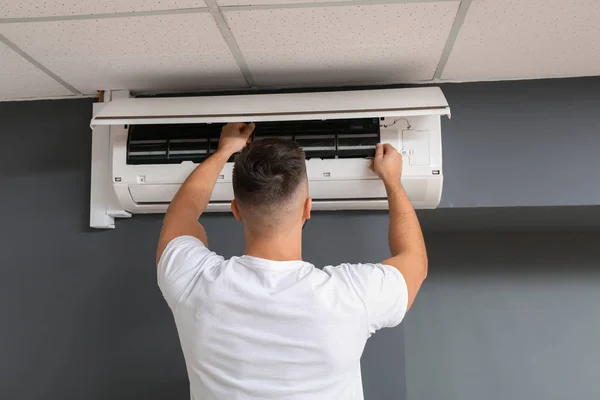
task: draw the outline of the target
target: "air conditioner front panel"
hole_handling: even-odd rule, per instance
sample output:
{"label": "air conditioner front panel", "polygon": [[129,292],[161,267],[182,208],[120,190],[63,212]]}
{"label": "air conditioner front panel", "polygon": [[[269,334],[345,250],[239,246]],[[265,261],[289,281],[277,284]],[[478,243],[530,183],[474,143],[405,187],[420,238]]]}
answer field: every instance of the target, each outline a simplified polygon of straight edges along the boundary
{"label": "air conditioner front panel", "polygon": [[[168,203],[172,200],[181,185],[179,184],[135,184],[128,186],[131,197],[134,203],[139,204],[145,204]],[[231,201],[233,198],[233,191],[231,183],[217,183],[212,194],[211,201]]]}
{"label": "air conditioner front panel", "polygon": [[[309,182],[309,195],[315,201],[342,200],[346,199],[363,200],[386,200],[386,192],[383,183],[379,180],[322,180]],[[137,205],[160,204],[166,204],[170,203],[180,186],[179,184],[162,184],[158,185],[146,184],[135,184],[128,186],[132,200]],[[428,186],[436,184],[435,179],[430,180],[404,179],[403,185],[411,201],[415,204],[426,206],[431,190]],[[217,183],[211,198],[211,202],[230,202],[233,198],[233,190],[230,183]]]}
{"label": "air conditioner front panel", "polygon": [[[434,208],[439,203],[442,179],[440,151],[439,117],[411,117],[409,130],[407,120],[402,118],[372,119],[348,119],[332,121],[283,121],[258,124],[254,140],[276,136],[296,140],[304,149],[308,158],[306,163],[310,194],[318,210],[331,206],[335,209],[354,209],[351,207],[366,207],[365,202],[386,200],[385,188],[370,166],[375,144],[379,141],[392,144],[404,153],[403,184],[411,201],[416,208]],[[221,124],[189,124],[185,125],[116,126],[111,128],[118,139],[113,149],[115,157],[113,167],[115,185],[126,185],[127,189],[122,202],[130,212],[154,212],[169,203],[187,176],[216,149]],[[221,211],[221,207],[214,204],[228,203],[233,199],[232,178],[233,162],[228,162],[221,172],[212,197],[210,210]],[[383,203],[378,203],[377,207],[383,207]]]}
{"label": "air conditioner front panel", "polygon": [[308,93],[239,95],[235,96],[201,96],[170,98],[134,98],[118,99],[109,103],[92,118],[91,125],[159,124],[212,123],[274,121],[353,118],[431,115],[448,115],[450,111],[446,99],[438,86],[417,88],[345,91]]}
{"label": "air conditioner front panel", "polygon": [[[343,200],[313,200],[312,211],[325,211],[348,210],[388,210],[388,203],[386,199],[376,200],[361,200],[345,199]],[[135,214],[142,214],[165,213],[168,207],[168,203],[156,203],[152,204],[138,204],[133,207]],[[231,212],[230,202],[212,202],[207,205],[206,213],[225,212]]]}
{"label": "air conditioner front panel", "polygon": [[[380,181],[376,180],[346,180],[340,181],[330,180],[328,181],[313,181],[309,182],[309,195],[316,200],[322,199],[371,198],[386,198],[385,189]],[[179,184],[164,184],[160,185],[144,184],[129,185],[129,191],[134,202],[140,204],[165,203],[169,203],[173,198],[180,186]],[[217,183],[211,197],[211,201],[231,201],[233,198],[233,191],[231,183]]]}

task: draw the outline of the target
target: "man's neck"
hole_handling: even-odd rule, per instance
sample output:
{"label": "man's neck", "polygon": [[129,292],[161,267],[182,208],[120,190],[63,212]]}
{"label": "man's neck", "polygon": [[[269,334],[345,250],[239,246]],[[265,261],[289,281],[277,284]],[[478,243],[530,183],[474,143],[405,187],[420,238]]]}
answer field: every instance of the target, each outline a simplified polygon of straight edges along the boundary
{"label": "man's neck", "polygon": [[249,256],[266,259],[274,261],[281,261],[302,260],[302,230],[298,232],[292,232],[285,234],[279,234],[267,237],[256,237],[246,231],[246,243],[245,254]]}

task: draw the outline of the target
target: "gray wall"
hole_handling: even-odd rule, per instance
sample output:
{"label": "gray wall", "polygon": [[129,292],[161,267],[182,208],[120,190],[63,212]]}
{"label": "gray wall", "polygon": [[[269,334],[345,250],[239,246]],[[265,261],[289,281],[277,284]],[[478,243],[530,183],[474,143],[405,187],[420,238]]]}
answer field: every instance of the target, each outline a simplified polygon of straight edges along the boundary
{"label": "gray wall", "polygon": [[433,235],[428,238],[431,265],[430,274],[404,323],[406,362],[407,399],[486,400],[523,399],[600,399],[600,314],[598,310],[600,297],[600,232],[592,233],[546,233]]}
{"label": "gray wall", "polygon": [[[0,285],[0,398],[21,399],[165,399],[185,399],[188,394],[186,374],[172,317],[156,286],[153,257],[161,216],[139,216],[119,222],[115,231],[94,231],[87,228],[88,221],[91,100],[0,103],[0,212],[4,233],[0,246],[2,277]],[[578,237],[559,232],[550,236],[498,234],[483,236],[428,234],[432,271],[423,293],[403,326],[377,333],[368,344],[362,361],[366,399],[477,399],[516,382],[517,386],[509,395],[490,398],[547,398],[548,391],[561,394],[574,387],[583,399],[599,389],[589,374],[600,369],[597,345],[593,339],[600,319],[590,305],[598,303],[598,279],[590,265],[600,263],[600,256],[593,246],[600,237],[592,233]],[[600,79],[490,84],[449,85],[444,88],[453,108],[454,119],[443,124],[447,181],[443,199],[447,206],[473,205],[598,204],[597,188],[576,178],[597,165],[599,159],[589,156],[596,139],[588,134],[598,127],[585,110],[571,135],[581,135],[570,144],[576,166],[530,153],[539,163],[553,168],[553,180],[563,176],[560,167],[577,172],[561,184],[572,187],[567,196],[553,185],[531,180],[529,185],[542,185],[535,191],[521,195],[518,190],[531,178],[513,163],[506,168],[497,148],[489,144],[506,137],[479,131],[495,129],[498,119],[485,128],[482,117],[470,108],[512,97],[529,96],[530,101],[550,101],[547,115],[521,113],[522,106],[502,109],[505,120],[519,119],[522,126],[534,125],[538,118],[553,121],[549,91],[566,101],[557,109],[568,109],[572,116],[577,112],[569,107],[581,91],[593,102],[588,86],[600,91]],[[387,256],[385,213],[316,214],[305,228],[305,259],[318,264],[377,260]],[[203,219],[215,250],[227,256],[241,252],[243,239],[240,226],[229,216],[210,216]],[[484,176],[475,161],[487,150],[492,177]],[[563,138],[544,141],[547,150],[562,148]],[[538,149],[538,142],[522,139],[528,152]],[[427,214],[432,232],[438,214]],[[570,369],[558,362],[580,361]],[[496,112],[489,111],[487,118],[499,118]],[[573,91],[570,82],[582,90]]]}
{"label": "gray wall", "polygon": [[450,84],[442,86],[451,108],[452,118],[442,120],[443,150],[443,163],[445,178],[441,207],[492,207],[598,205],[600,200],[600,120],[597,113],[600,106],[600,77],[590,78],[479,83],[475,84]]}

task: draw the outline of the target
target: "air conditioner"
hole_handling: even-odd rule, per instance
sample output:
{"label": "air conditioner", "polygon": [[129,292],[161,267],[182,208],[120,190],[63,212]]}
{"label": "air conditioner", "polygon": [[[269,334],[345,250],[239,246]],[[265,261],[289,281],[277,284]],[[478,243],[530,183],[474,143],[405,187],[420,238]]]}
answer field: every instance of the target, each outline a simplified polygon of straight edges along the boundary
{"label": "air conditioner", "polygon": [[[260,94],[212,96],[135,98],[113,94],[111,101],[95,104],[91,125],[93,132],[90,225],[97,228],[114,228],[114,217],[127,217],[137,213],[163,213],[182,183],[198,164],[216,150],[221,126],[228,122],[257,122],[253,140],[274,136],[294,139],[306,151],[310,193],[314,210],[364,210],[387,209],[386,193],[382,183],[369,167],[377,142],[390,143],[402,152],[404,159],[402,184],[415,208],[436,208],[441,198],[443,178],[440,116],[450,114],[448,103],[439,87],[275,94]],[[208,206],[207,212],[229,212],[233,193],[231,182],[233,162],[228,162],[220,175]]]}

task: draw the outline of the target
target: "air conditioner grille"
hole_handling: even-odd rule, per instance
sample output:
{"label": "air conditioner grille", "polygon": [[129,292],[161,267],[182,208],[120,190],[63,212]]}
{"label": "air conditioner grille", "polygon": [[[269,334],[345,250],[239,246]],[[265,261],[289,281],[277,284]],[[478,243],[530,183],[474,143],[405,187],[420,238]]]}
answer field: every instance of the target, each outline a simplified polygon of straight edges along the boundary
{"label": "air conditioner grille", "polygon": [[[258,122],[252,140],[276,137],[295,140],[305,151],[307,158],[366,158],[374,156],[375,146],[380,140],[380,127],[378,118],[357,119],[263,122]],[[160,124],[156,125],[129,125],[127,152],[127,164],[171,164],[186,161],[201,162],[217,149],[222,124]]]}

